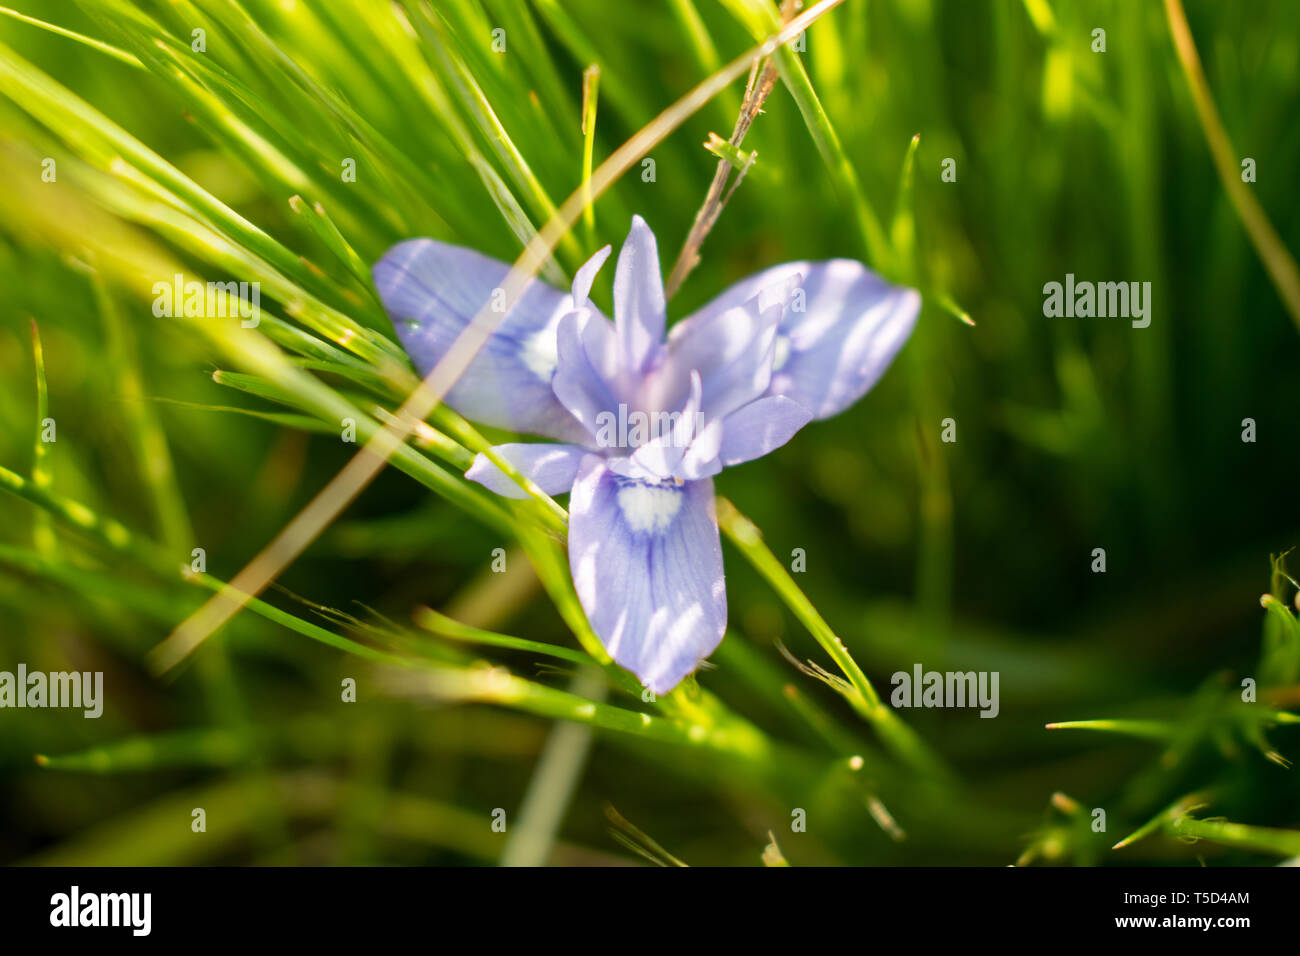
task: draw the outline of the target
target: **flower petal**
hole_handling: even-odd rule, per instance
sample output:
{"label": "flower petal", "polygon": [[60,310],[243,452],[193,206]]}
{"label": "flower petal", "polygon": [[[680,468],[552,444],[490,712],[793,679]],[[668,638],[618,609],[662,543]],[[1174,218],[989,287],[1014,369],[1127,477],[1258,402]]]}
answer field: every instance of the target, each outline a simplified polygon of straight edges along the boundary
{"label": "flower petal", "polygon": [[674,476],[683,480],[696,480],[712,476],[721,470],[722,464],[719,459],[724,423],[723,419],[713,419],[696,436],[683,458]]}
{"label": "flower petal", "polygon": [[729,466],[759,458],[782,446],[813,418],[812,413],[786,396],[768,396],[749,404],[731,414],[723,421],[720,447],[717,456],[723,466]]}
{"label": "flower petal", "polygon": [[633,216],[631,228],[618,256],[614,284],[614,305],[621,366],[629,376],[639,375],[649,367],[663,342],[666,319],[666,303],[655,238],[652,231],[640,216]]}
{"label": "flower petal", "polygon": [[690,375],[690,393],[684,406],[677,412],[653,417],[654,424],[651,429],[652,437],[632,453],[631,458],[636,465],[660,479],[669,478],[676,473],[686,452],[699,432],[703,431],[702,417],[700,411],[702,387],[699,373],[693,370]]}
{"label": "flower petal", "polygon": [[572,307],[575,311],[592,307],[589,299],[590,291],[597,273],[611,253],[611,246],[606,245],[586,261],[576,272],[573,279],[571,293],[573,302]]}
{"label": "flower petal", "polygon": [[[698,369],[703,381],[702,410],[709,419],[719,418],[762,395],[770,386],[775,340],[784,305],[780,298],[767,302],[764,296],[754,296],[747,301],[700,319],[693,316],[675,326],[669,336],[669,360],[666,367],[679,377],[687,369]],[[793,290],[799,278],[795,275],[778,287]]]}
{"label": "flower petal", "polygon": [[615,412],[620,401],[617,347],[613,325],[602,315],[588,311],[567,314],[560,322],[557,331],[557,370],[552,382],[553,395],[585,429],[584,443],[592,445],[600,426],[598,418],[602,412]]}
{"label": "flower petal", "polygon": [[[543,443],[508,443],[492,447],[494,452],[550,496],[568,492],[572,486],[582,459],[588,453],[586,449],[574,445]],[[524,490],[482,453],[478,453],[465,476],[501,496],[520,499],[529,497]]]}
{"label": "flower petal", "polygon": [[[553,394],[550,385],[556,364],[556,325],[570,309],[571,297],[536,279],[527,286],[516,303],[447,394],[447,404],[470,419],[489,425],[566,440],[580,440],[583,430]],[[427,376],[479,310],[493,299],[510,266],[475,251],[430,239],[414,239],[393,246],[372,269],[375,286],[403,345],[421,375]]]}
{"label": "flower petal", "polygon": [[725,632],[727,612],[724,575],[712,484],[708,479],[681,484],[636,482],[614,475],[599,456],[589,455],[582,463],[570,500],[569,552],[575,586],[591,624],[615,661],[632,672],[657,695],[669,692],[718,646]]}
{"label": "flower petal", "polygon": [[[708,324],[759,295],[760,307],[782,298],[784,284],[801,274],[802,287],[792,295],[780,322],[774,350],[771,381],[766,393],[789,397],[812,412],[815,418],[827,418],[851,406],[878,380],[911,333],[920,305],[920,295],[914,290],[890,284],[854,260],[840,259],[817,262],[792,262],[769,268],[738,283],[679,325]],[[686,333],[675,328],[673,339]],[[704,390],[710,390],[707,375]]]}

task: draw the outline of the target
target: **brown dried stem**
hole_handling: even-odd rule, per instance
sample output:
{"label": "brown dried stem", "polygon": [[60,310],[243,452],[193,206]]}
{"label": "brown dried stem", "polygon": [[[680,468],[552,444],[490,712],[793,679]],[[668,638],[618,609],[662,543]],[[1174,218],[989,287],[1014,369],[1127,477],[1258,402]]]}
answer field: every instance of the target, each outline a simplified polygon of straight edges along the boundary
{"label": "brown dried stem", "polygon": [[[720,159],[714,176],[704,201],[697,213],[690,231],[665,285],[665,296],[670,298],[676,293],[690,273],[700,261],[700,248],[727,203],[756,158],[755,152],[743,168],[739,168],[730,188],[724,193],[733,165],[730,159]],[[728,144],[738,149],[753,122],[762,111],[762,106],[778,80],[778,70],[768,57],[754,62],[751,69],[742,106]],[[798,5],[791,0],[787,0],[782,6],[783,17],[788,23]]]}

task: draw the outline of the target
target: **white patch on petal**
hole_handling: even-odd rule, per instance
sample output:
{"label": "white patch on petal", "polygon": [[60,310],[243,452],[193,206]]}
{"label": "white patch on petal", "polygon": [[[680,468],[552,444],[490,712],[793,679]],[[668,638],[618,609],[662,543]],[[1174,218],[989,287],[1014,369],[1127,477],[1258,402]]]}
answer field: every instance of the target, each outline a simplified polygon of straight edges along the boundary
{"label": "white patch on petal", "polygon": [[544,383],[550,383],[558,363],[558,338],[555,326],[550,326],[536,332],[523,342],[520,351],[520,358],[524,365]]}
{"label": "white patch on petal", "polygon": [[780,370],[785,364],[789,358],[791,349],[789,339],[786,335],[777,334],[774,344],[772,371]]}
{"label": "white patch on petal", "polygon": [[617,491],[617,503],[630,530],[640,532],[662,533],[670,526],[682,505],[682,493],[675,488],[637,483],[624,485]]}
{"label": "white patch on petal", "polygon": [[576,569],[573,574],[575,586],[580,593],[593,594],[596,590],[597,572],[598,568],[594,549],[587,549],[581,556]]}

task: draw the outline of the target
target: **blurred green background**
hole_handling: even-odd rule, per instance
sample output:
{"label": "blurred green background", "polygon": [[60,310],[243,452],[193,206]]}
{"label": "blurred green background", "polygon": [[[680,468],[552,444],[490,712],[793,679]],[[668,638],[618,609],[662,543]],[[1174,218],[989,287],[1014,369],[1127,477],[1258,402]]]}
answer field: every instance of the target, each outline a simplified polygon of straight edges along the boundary
{"label": "blurred green background", "polygon": [[[144,656],[209,595],[176,570],[202,547],[211,576],[229,581],[358,450],[338,440],[338,408],[395,408],[409,384],[364,271],[395,241],[428,234],[509,259],[582,180],[582,69],[597,63],[596,164],[696,84],[773,31],[779,15],[763,0],[650,0],[635,9],[591,0],[9,2],[75,35],[0,16],[0,463],[16,480],[0,481],[0,669],[104,671],[106,712],[0,710],[0,861],[104,864],[626,862],[756,864],[772,836],[790,864],[1273,863],[1300,853],[1300,785],[1269,753],[1296,755],[1300,733],[1267,716],[1300,703],[1293,587],[1269,557],[1297,544],[1296,329],[1217,176],[1161,2],[847,0],[812,26],[743,144],[759,156],[704,244],[701,263],[669,307],[671,322],[748,273],[785,260],[853,256],[925,294],[919,326],[893,368],[860,404],[716,483],[784,564],[802,547],[808,568],[792,577],[884,696],[891,672],[913,666],[1000,672],[1001,715],[985,721],[968,709],[898,712],[947,770],[922,769],[838,694],[780,654],[834,668],[799,616],[733,544],[724,544],[731,628],[710,669],[667,700],[648,706],[584,664],[580,642],[524,551],[554,573],[536,509],[490,501],[457,477],[466,439],[451,421],[430,420],[457,440],[443,472],[385,470],[264,596],[301,628],[246,610],[165,679],[152,675]],[[1300,248],[1295,171],[1300,168],[1300,5],[1189,2],[1186,15],[1234,150],[1257,163],[1253,192],[1290,250]],[[702,142],[732,133],[744,74],[651,151],[653,180],[636,163],[557,247],[555,273],[567,274],[642,213],[656,233],[667,273],[718,165]],[[261,280],[268,318],[256,334],[210,320],[155,318],[148,289],[178,271],[203,279]],[[1043,284],[1077,279],[1152,283],[1152,323],[1042,316]],[[685,727],[731,728],[735,749],[556,720],[548,687]],[[464,624],[572,650],[571,660],[433,635],[412,622],[426,605]],[[543,690],[512,698],[479,686],[485,659]],[[30,320],[39,326],[49,411],[41,414]],[[1045,722],[1103,718],[1144,723],[1048,732]],[[1150,836],[1118,851],[1109,847],[1173,804]],[[1239,704],[1244,677],[1261,681],[1256,705]],[[608,310],[612,269],[604,269],[594,296]],[[308,638],[313,627],[353,642],[332,647]],[[1195,828],[1217,815],[1255,829]],[[45,415],[57,422],[57,442],[39,441]],[[491,571],[493,549],[507,548],[506,573]],[[944,418],[956,420],[956,443],[939,441]],[[207,832],[191,831],[193,808],[206,809]]]}

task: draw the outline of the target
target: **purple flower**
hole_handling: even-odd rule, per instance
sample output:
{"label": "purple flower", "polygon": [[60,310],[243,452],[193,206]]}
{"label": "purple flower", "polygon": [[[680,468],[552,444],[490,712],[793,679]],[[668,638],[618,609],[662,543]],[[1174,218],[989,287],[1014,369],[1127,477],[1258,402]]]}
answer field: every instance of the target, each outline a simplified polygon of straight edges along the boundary
{"label": "purple flower", "polygon": [[[546,436],[560,443],[509,443],[494,450],[550,495],[571,492],[569,538],[571,572],[582,605],[609,654],[656,693],[667,693],[718,646],[726,629],[727,604],[712,479],[721,469],[760,457],[786,443],[808,420],[832,416],[855,402],[876,382],[911,332],[921,303],[917,291],[890,285],[855,261],[794,262],[772,267],[740,282],[666,333],[665,299],[654,235],[637,216],[615,266],[613,323],[588,298],[595,275],[611,252],[607,245],[579,269],[567,294],[534,280],[447,395],[446,403],[470,419],[519,432]],[[426,376],[473,316],[501,287],[509,266],[473,251],[424,238],[394,246],[374,267],[375,285],[416,368]],[[502,496],[524,498],[523,491],[480,453],[465,475]]]}

